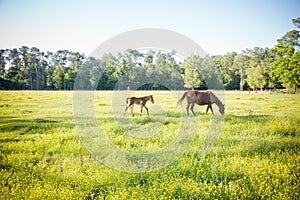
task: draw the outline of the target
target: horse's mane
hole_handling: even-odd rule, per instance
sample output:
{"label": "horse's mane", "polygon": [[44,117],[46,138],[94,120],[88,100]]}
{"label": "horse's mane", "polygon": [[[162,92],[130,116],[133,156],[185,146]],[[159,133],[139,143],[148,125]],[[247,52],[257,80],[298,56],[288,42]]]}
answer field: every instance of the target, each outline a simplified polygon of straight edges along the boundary
{"label": "horse's mane", "polygon": [[209,91],[210,96],[214,99],[211,101],[215,102],[218,106],[223,106],[223,103],[221,101],[213,92]]}

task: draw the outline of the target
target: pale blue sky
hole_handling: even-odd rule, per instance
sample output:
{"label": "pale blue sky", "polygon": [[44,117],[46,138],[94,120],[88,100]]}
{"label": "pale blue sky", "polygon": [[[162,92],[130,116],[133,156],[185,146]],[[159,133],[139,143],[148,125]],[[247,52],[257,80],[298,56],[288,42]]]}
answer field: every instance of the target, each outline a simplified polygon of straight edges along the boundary
{"label": "pale blue sky", "polygon": [[184,35],[195,41],[208,53],[214,55],[233,51],[240,52],[245,49],[257,46],[264,47],[273,47],[278,39],[288,31],[294,29],[291,19],[300,17],[300,0],[199,0],[106,0],[86,0],[82,1],[68,0],[0,0],[0,49],[19,47],[23,45],[30,47],[34,46],[39,48],[43,51],[55,51],[61,49],[83,52],[88,56],[95,48],[108,39],[123,32],[141,28],[159,28],[171,30]]}

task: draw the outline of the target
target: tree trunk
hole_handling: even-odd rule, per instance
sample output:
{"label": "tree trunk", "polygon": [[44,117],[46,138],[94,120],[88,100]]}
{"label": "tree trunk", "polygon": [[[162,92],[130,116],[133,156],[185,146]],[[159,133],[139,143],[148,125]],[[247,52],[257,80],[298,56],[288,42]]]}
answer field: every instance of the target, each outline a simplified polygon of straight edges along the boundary
{"label": "tree trunk", "polygon": [[244,79],[244,63],[243,61],[242,66],[240,70],[240,91],[243,91]]}
{"label": "tree trunk", "polygon": [[33,90],[33,82],[32,73],[30,73],[30,89]]}
{"label": "tree trunk", "polygon": [[243,87],[244,83],[243,84],[244,80],[243,82],[243,77],[241,77],[240,84],[240,91],[243,91]]}
{"label": "tree trunk", "polygon": [[39,84],[38,71],[37,66],[36,68],[36,90],[39,90]]}

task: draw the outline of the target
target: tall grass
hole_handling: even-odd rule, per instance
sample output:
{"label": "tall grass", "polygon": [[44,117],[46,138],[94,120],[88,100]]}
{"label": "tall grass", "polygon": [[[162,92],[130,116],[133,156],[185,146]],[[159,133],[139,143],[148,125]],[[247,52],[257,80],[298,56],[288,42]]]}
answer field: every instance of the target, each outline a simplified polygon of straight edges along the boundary
{"label": "tall grass", "polygon": [[[199,154],[210,124],[211,114],[204,114],[206,107],[196,107],[197,115],[197,133],[193,142],[182,156],[163,169],[145,173],[129,173],[116,170],[100,162],[87,150],[77,132],[73,116],[72,103],[72,92],[20,92],[0,91],[0,98],[0,199],[297,199],[300,195],[300,138],[300,119],[299,115],[300,105],[300,94],[252,94],[236,92],[226,92],[226,112],[223,130],[211,151],[204,155]],[[113,92],[96,92],[94,101],[96,118],[102,131],[118,148],[133,152],[149,152],[164,148],[171,141],[180,125],[181,116],[185,117],[185,111],[176,106],[176,102],[182,93],[171,95],[167,92],[148,92],[154,95],[156,104],[149,104],[150,118],[145,115],[139,116],[139,109],[135,108],[136,117],[127,116],[117,118],[113,114],[111,97]],[[125,104],[120,106],[120,116],[124,110]]]}

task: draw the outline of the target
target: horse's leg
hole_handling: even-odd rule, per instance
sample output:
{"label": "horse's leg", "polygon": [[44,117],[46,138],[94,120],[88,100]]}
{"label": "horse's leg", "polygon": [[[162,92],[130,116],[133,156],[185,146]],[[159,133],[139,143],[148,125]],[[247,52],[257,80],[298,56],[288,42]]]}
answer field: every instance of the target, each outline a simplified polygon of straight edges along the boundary
{"label": "horse's leg", "polygon": [[192,103],[191,108],[191,110],[194,116],[196,116],[195,112],[194,114],[194,109],[195,103]]}
{"label": "horse's leg", "polygon": [[133,109],[133,105],[130,106],[132,116],[134,116]]}
{"label": "horse's leg", "polygon": [[126,113],[128,109],[132,104],[133,103],[129,102],[128,103],[125,109],[123,116],[125,116],[125,112]]}
{"label": "horse's leg", "polygon": [[127,110],[129,107],[127,105],[123,114],[124,117]]}
{"label": "horse's leg", "polygon": [[212,104],[209,105],[211,106],[209,106],[212,113],[213,115],[214,113],[212,108]]}
{"label": "horse's leg", "polygon": [[210,107],[208,103],[208,105],[206,110],[206,114],[207,114]]}
{"label": "horse's leg", "polygon": [[145,110],[146,108],[147,114],[149,117],[149,112],[147,107],[145,106],[144,105]]}
{"label": "horse's leg", "polygon": [[187,116],[189,116],[189,110],[190,104],[189,101],[186,108],[187,112]]}
{"label": "horse's leg", "polygon": [[212,111],[212,115],[213,113],[214,115],[212,107],[212,105],[213,104],[209,103],[206,110],[206,114],[207,114],[209,109]]}
{"label": "horse's leg", "polygon": [[141,115],[142,115],[143,107],[145,106],[141,105],[140,114]]}

